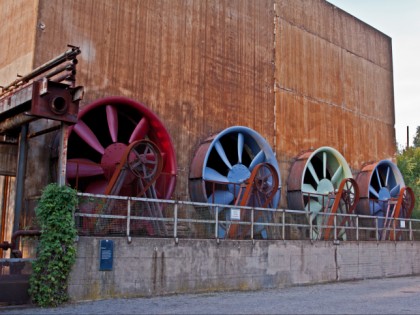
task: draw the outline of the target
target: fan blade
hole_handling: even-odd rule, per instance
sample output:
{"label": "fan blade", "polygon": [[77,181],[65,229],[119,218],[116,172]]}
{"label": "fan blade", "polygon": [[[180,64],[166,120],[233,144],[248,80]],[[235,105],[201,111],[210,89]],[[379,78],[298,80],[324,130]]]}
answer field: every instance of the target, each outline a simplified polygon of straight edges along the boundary
{"label": "fan blade", "polygon": [[111,138],[114,143],[117,142],[118,134],[118,113],[116,107],[115,107],[111,105],[107,105],[106,108],[106,112],[108,125]]}
{"label": "fan blade", "polygon": [[88,177],[93,176],[100,175],[104,174],[102,167],[98,164],[90,160],[80,158],[82,159],[69,159],[67,162],[66,170],[66,174],[67,178],[71,178],[71,179],[79,177]]}
{"label": "fan blade", "polygon": [[260,163],[264,162],[265,158],[264,150],[263,152],[262,150],[254,157],[249,166],[249,169],[252,173],[252,171],[256,165],[260,164]]}
{"label": "fan blade", "polygon": [[82,139],[90,146],[98,152],[102,154],[104,154],[105,150],[93,132],[83,121],[79,120],[73,129],[78,136]]}
{"label": "fan blade", "polygon": [[220,141],[217,141],[215,144],[215,148],[220,157],[229,169],[232,169],[232,166],[228,159]]}
{"label": "fan blade", "polygon": [[399,195],[400,191],[400,186],[399,184],[397,185],[390,190],[390,193],[391,197],[395,198],[396,197]]}
{"label": "fan blade", "polygon": [[238,163],[241,164],[242,164],[242,158],[244,142],[244,137],[242,133],[238,133],[238,148],[237,146],[238,154]]}
{"label": "fan blade", "polygon": [[313,166],[310,160],[308,163],[308,168],[310,172],[312,175],[312,176],[317,184],[319,184],[319,179]]}
{"label": "fan blade", "polygon": [[325,179],[327,175],[327,154],[324,150],[323,155],[323,178]]}
{"label": "fan blade", "polygon": [[207,167],[205,167],[203,178],[204,180],[215,181],[219,182],[228,183],[228,178],[215,170],[211,168]]}
{"label": "fan blade", "polygon": [[341,174],[342,174],[343,167],[341,164],[337,169],[333,176],[332,175],[331,182],[334,184],[332,185],[337,184],[338,179],[339,179]]}
{"label": "fan blade", "polygon": [[302,192],[304,193],[308,193],[312,194],[317,193],[317,192],[314,187],[310,184],[303,184],[302,187]]}
{"label": "fan blade", "polygon": [[379,195],[377,191],[370,185],[369,188],[369,192],[375,196],[377,198],[379,198]]}
{"label": "fan blade", "polygon": [[388,187],[388,181],[390,172],[390,168],[388,165],[386,176],[385,183],[385,187]]}
{"label": "fan blade", "polygon": [[[208,199],[208,203],[221,204],[230,204],[234,199],[234,195],[229,191],[217,190],[219,191],[215,191]],[[223,209],[219,209],[219,213],[221,210]]]}
{"label": "fan blade", "polygon": [[132,143],[133,141],[140,140],[144,139],[147,134],[149,130],[149,124],[146,118],[144,116],[139,122],[135,128],[129,139],[129,143]]}
{"label": "fan blade", "polygon": [[382,188],[383,187],[381,182],[378,170],[378,167],[377,169],[376,167],[375,172],[377,176],[377,179],[379,184],[379,188]]}
{"label": "fan blade", "polygon": [[305,210],[309,212],[310,210],[311,212],[311,220],[322,210],[322,206],[318,201],[314,200],[310,200],[310,202],[305,206]]}

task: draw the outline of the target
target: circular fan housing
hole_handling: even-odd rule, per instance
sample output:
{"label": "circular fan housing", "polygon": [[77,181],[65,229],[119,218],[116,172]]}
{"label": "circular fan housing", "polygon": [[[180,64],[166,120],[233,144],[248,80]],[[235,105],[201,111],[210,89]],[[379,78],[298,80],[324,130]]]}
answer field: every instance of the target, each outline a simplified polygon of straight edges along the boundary
{"label": "circular fan housing", "polygon": [[[168,133],[163,124],[153,112],[144,105],[131,99],[123,97],[107,97],[96,101],[84,107],[79,113],[77,125],[70,127],[68,141],[67,166],[66,179],[74,187],[83,192],[103,194],[116,168],[128,146],[135,141],[146,139],[157,145],[163,160],[163,167],[161,173],[157,179],[154,186],[157,198],[164,199],[169,199],[174,191],[176,179],[176,158],[172,142]],[[136,176],[132,175],[126,177],[119,193],[121,195],[136,196],[135,185],[131,185]]]}
{"label": "circular fan housing", "polygon": [[360,189],[360,200],[356,209],[357,213],[366,215],[385,216],[386,209],[388,204],[388,200],[392,198],[397,198],[400,192],[401,188],[405,187],[403,177],[397,166],[389,160],[382,160],[376,163],[372,163],[365,165],[357,176],[356,179]]}
{"label": "circular fan housing", "polygon": [[[265,162],[271,164],[280,176],[278,164],[274,154],[270,146],[264,138],[257,132],[249,128],[242,126],[234,126],[228,128],[217,134],[208,138],[201,144],[196,152],[191,164],[189,179],[189,186],[190,196],[192,201],[218,204],[230,205],[234,204],[238,197],[240,187],[250,176],[256,165]],[[276,208],[280,199],[280,190],[276,186],[277,191],[269,207]],[[228,208],[220,210],[219,217],[222,220],[227,218],[225,212]],[[219,232],[219,237],[224,237],[225,233],[224,227],[220,225]]]}
{"label": "circular fan housing", "polygon": [[309,151],[299,155],[291,167],[288,179],[287,197],[288,201],[288,205],[290,209],[303,210],[310,211],[316,213],[321,211],[325,206],[328,200],[328,194],[336,191],[339,187],[342,180],[346,178],[352,178],[352,173],[344,157],[336,150],[330,147],[321,147],[314,151]]}

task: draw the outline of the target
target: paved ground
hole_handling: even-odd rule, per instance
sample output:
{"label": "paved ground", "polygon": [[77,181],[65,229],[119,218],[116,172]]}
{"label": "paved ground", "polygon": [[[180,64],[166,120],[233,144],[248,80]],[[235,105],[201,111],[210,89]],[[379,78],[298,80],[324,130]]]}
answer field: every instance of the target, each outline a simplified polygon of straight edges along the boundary
{"label": "paved ground", "polygon": [[420,277],[403,277],[399,278],[378,279],[350,282],[303,286],[252,292],[228,292],[205,294],[194,294],[147,298],[123,299],[117,299],[69,304],[53,309],[31,308],[0,308],[0,314],[240,314],[396,314],[420,314]]}

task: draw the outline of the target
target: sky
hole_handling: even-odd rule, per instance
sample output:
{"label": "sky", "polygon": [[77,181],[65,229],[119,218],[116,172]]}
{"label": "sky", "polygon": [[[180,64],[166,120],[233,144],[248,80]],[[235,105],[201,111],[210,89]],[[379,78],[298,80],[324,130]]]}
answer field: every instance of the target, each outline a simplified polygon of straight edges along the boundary
{"label": "sky", "polygon": [[420,126],[420,0],[327,0],[327,1],[345,11],[392,38],[394,86],[395,122],[396,138],[399,148],[405,147],[407,143],[407,126],[409,126],[409,141],[411,146],[416,130],[417,126]]}

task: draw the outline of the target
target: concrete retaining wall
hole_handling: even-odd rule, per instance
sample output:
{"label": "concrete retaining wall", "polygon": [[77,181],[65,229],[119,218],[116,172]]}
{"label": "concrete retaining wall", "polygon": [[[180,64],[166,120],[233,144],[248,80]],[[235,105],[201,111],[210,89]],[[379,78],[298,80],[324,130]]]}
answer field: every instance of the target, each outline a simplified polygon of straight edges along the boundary
{"label": "concrete retaining wall", "polygon": [[133,238],[129,245],[126,238],[108,238],[114,241],[114,252],[113,269],[109,271],[99,271],[100,238],[88,237],[81,237],[78,242],[78,255],[69,281],[69,292],[71,300],[91,300],[115,297],[128,297],[227,290],[253,290],[275,288],[296,285],[369,278],[400,276],[420,274],[420,242],[345,242],[335,245],[331,242],[285,241],[240,241],[222,241],[218,244],[215,240],[186,240],[180,239],[178,245],[171,239]]}

